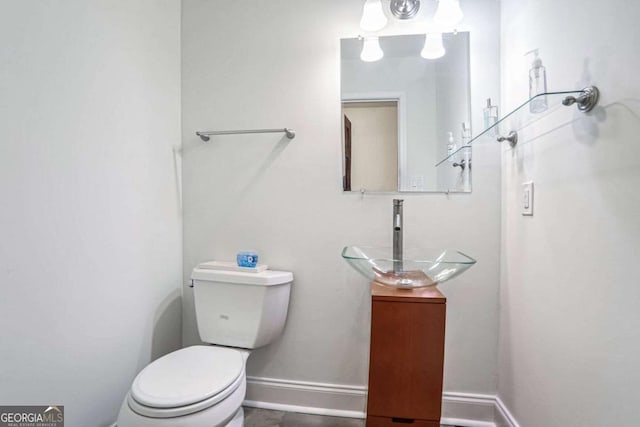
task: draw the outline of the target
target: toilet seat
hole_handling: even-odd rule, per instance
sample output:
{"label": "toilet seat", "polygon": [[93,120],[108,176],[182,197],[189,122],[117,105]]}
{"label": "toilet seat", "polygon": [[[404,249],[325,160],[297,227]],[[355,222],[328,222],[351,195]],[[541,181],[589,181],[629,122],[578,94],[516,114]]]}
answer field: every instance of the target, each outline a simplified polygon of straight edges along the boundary
{"label": "toilet seat", "polygon": [[211,346],[191,346],[166,355],[147,366],[135,379],[127,398],[128,405],[135,412],[141,415],[154,418],[168,418],[186,415],[206,409],[222,401],[234,392],[245,380],[244,358],[242,352],[234,349]]}

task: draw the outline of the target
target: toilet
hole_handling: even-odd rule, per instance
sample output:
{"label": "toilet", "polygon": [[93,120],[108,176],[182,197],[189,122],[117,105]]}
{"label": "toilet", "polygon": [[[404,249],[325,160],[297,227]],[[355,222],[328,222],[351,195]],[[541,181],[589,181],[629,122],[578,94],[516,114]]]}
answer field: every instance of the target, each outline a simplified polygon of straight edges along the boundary
{"label": "toilet", "polygon": [[192,271],[192,280],[197,324],[201,340],[212,345],[197,345],[181,349],[157,359],[142,370],[136,377],[122,405],[118,416],[117,427],[242,427],[244,420],[242,405],[246,390],[246,363],[251,350],[269,344],[281,334],[286,320],[290,292],[293,276],[291,272],[267,270],[256,272],[211,269],[207,267],[216,263],[203,263]]}

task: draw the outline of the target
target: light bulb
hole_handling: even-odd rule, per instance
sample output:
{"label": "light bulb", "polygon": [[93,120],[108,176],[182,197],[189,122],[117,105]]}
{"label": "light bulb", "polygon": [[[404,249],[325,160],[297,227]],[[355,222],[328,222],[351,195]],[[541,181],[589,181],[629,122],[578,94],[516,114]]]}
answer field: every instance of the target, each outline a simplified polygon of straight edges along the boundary
{"label": "light bulb", "polygon": [[384,55],[384,54],[380,46],[378,37],[368,37],[364,39],[363,48],[360,57],[362,61],[368,62],[372,62],[380,60]]}
{"label": "light bulb", "polygon": [[443,45],[442,34],[440,33],[433,33],[431,34],[426,34],[424,47],[421,52],[421,56],[426,59],[436,59],[441,57],[445,55],[446,51]]}
{"label": "light bulb", "polygon": [[435,23],[439,24],[443,26],[454,26],[460,23],[463,19],[464,15],[460,7],[459,0],[439,0],[437,9],[433,19]]}
{"label": "light bulb", "polygon": [[384,28],[387,23],[387,19],[383,11],[382,4],[382,0],[366,0],[363,9],[362,17],[360,23],[360,27],[364,30],[370,32],[374,32]]}

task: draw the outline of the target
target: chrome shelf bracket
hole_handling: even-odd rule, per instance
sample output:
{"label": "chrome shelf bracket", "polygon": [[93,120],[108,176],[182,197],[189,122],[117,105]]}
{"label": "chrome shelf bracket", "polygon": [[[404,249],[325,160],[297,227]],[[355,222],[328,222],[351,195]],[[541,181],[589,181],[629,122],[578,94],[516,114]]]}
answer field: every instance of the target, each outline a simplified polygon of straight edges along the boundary
{"label": "chrome shelf bracket", "polygon": [[597,104],[599,99],[599,89],[595,86],[589,86],[582,89],[582,93],[578,97],[570,96],[565,97],[561,104],[568,106],[575,104],[577,105],[579,111],[584,112],[588,112],[592,110]]}
{"label": "chrome shelf bracket", "polygon": [[498,143],[499,142],[508,141],[511,147],[513,147],[517,144],[518,140],[518,135],[516,131],[512,131],[505,137],[506,136],[501,136],[497,138]]}

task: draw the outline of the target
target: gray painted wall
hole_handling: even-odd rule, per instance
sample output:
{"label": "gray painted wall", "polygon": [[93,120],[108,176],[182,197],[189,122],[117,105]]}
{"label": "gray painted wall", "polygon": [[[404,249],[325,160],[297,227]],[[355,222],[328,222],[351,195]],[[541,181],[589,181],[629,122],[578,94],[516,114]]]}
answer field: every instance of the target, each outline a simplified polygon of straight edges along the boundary
{"label": "gray painted wall", "polygon": [[154,358],[180,346],[181,227],[178,172],[173,149],[180,147],[180,2],[164,0],[112,1],[4,1],[0,2],[0,146],[0,325],[0,404],[65,405],[66,426],[105,426],[112,423],[135,374]]}
{"label": "gray painted wall", "polygon": [[[270,346],[254,352],[248,361],[248,374],[253,376],[341,384],[365,385],[367,374],[370,299],[367,281],[349,268],[339,255],[343,246],[353,244],[390,245],[392,195],[343,194],[341,190],[341,160],[339,38],[358,36],[361,0],[299,1],[293,9],[288,1],[255,2],[250,9],[239,3],[187,0],[183,2],[183,24],[184,262],[184,345],[199,342],[195,325],[192,291],[186,285],[192,267],[206,260],[233,260],[238,249],[255,248],[266,265],[295,272],[289,316],[283,337]],[[495,393],[497,382],[496,376],[500,231],[500,183],[499,148],[492,144],[475,149],[473,194],[405,196],[405,245],[461,249],[478,258],[478,264],[463,276],[442,286],[448,298],[445,387],[449,391]],[[499,98],[498,2],[485,0],[464,5],[467,16],[463,30],[471,30],[473,121],[481,127],[483,99]],[[197,130],[256,128],[290,126],[298,132],[293,142],[274,134],[218,137],[204,145],[193,133]],[[402,27],[401,31],[418,32],[418,27]]]}
{"label": "gray painted wall", "polygon": [[[151,360],[179,346],[181,252],[179,159],[173,154],[180,147],[180,4],[174,1],[142,0],[135,2],[2,2],[0,69],[2,155],[0,159],[0,225],[1,335],[0,400],[4,404],[65,404],[69,425],[107,425],[112,421],[133,376]],[[523,426],[633,425],[640,416],[635,400],[640,319],[636,314],[640,296],[634,253],[640,234],[638,184],[640,93],[633,72],[640,64],[635,43],[640,37],[634,18],[640,11],[633,2],[502,1],[502,112],[526,98],[528,63],[521,55],[538,46],[549,72],[549,89],[560,90],[595,83],[603,90],[600,108],[587,117],[562,108],[523,130],[517,150],[502,149],[502,217],[500,221],[500,169],[497,145],[475,147],[473,194],[406,196],[406,244],[462,248],[480,261],[469,273],[441,287],[449,298],[445,390],[494,393],[499,366],[498,393]],[[266,263],[295,273],[290,315],[284,336],[272,346],[256,351],[249,361],[249,375],[344,384],[366,383],[369,306],[367,284],[338,257],[343,245],[358,243],[388,245],[391,195],[347,195],[340,192],[339,38],[357,36],[361,1],[301,1],[294,10],[283,0],[254,5],[247,13],[241,5],[185,0],[183,14],[183,128],[185,167],[184,284],[192,267],[202,260],[232,259],[239,248],[257,248]],[[496,1],[462,2],[467,16],[463,29],[472,30],[472,72],[473,126],[479,130],[484,99],[498,97]],[[206,146],[193,136],[195,129],[291,126],[299,132],[293,142],[265,136],[215,138]],[[197,343],[190,289],[184,288],[184,344]],[[535,216],[520,216],[521,182],[535,180]],[[498,293],[501,303],[499,360],[497,356]],[[417,32],[407,25],[388,32]],[[501,289],[497,285],[502,250]]]}
{"label": "gray painted wall", "polygon": [[[503,256],[500,328],[499,394],[522,426],[574,426],[637,425],[640,418],[637,385],[640,381],[638,358],[640,350],[640,274],[636,267],[640,232],[640,197],[636,191],[640,184],[640,90],[636,71],[640,66],[638,17],[640,13],[639,3],[628,1],[502,1],[503,104],[513,106],[527,97],[529,61],[523,58],[524,52],[539,46],[551,90],[576,89],[593,82],[603,91],[599,107],[587,117],[565,106],[523,130],[517,149],[503,152]],[[534,217],[520,216],[521,183],[530,180],[535,182]]]}

